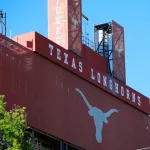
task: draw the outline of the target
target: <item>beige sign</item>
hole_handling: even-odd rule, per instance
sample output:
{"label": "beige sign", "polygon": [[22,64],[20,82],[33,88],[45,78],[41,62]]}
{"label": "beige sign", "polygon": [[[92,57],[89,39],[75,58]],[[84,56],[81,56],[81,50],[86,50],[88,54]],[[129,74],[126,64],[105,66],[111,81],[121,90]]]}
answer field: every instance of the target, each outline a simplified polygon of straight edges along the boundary
{"label": "beige sign", "polygon": [[48,38],[59,45],[66,49],[68,49],[68,10],[67,5],[68,7],[67,0],[48,0]]}

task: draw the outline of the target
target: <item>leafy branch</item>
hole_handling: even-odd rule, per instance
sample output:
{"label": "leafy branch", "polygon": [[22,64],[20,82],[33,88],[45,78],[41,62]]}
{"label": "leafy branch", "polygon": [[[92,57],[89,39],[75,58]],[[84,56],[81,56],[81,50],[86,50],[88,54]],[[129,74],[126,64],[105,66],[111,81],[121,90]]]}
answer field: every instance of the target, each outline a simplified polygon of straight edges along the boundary
{"label": "leafy branch", "polygon": [[31,138],[30,133],[26,130],[29,129],[29,128],[26,122],[25,117],[25,112],[26,108],[24,107],[21,108],[20,106],[14,105],[14,107],[12,110],[8,111],[6,111],[6,102],[4,102],[4,96],[0,96],[0,150],[5,150],[3,149],[10,150],[32,150],[33,146],[32,141],[31,143]]}

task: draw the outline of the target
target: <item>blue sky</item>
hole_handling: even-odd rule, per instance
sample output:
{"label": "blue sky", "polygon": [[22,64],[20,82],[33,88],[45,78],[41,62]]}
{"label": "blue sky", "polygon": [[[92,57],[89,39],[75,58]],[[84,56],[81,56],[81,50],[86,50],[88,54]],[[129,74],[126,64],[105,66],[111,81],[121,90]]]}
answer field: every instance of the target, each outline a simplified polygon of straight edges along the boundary
{"label": "blue sky", "polygon": [[[114,20],[123,26],[125,30],[126,67],[127,85],[128,85],[146,96],[150,97],[150,47],[150,0],[131,0],[133,1],[127,0],[122,1],[120,0],[106,0],[108,1],[102,0],[83,0],[82,3],[83,12],[89,19],[87,28],[87,32],[89,32],[91,38],[93,34],[93,25]],[[23,33],[32,31],[36,31],[42,34],[47,37],[47,0],[0,0],[0,9],[4,10],[7,14],[7,32],[9,37],[9,31],[11,30],[13,36]]]}

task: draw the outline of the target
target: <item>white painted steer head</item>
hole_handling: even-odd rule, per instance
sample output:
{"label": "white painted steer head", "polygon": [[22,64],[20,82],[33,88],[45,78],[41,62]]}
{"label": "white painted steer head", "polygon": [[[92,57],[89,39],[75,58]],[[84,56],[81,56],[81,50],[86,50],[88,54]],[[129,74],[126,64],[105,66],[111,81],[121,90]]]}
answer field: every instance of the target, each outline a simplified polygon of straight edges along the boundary
{"label": "white painted steer head", "polygon": [[77,88],[74,89],[81,95],[89,110],[89,112],[88,110],[89,115],[93,117],[96,130],[96,139],[98,143],[101,143],[102,141],[102,131],[103,125],[104,123],[108,123],[108,120],[107,120],[110,115],[115,112],[118,113],[118,110],[114,109],[110,109],[109,111],[105,113],[101,110],[95,107],[93,107],[91,106],[86,98],[82,92]]}

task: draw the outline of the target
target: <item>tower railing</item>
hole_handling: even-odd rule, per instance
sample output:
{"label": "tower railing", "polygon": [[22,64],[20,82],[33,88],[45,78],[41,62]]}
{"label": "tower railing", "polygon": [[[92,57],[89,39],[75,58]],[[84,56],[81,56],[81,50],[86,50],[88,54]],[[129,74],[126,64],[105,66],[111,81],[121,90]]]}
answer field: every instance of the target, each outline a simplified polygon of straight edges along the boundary
{"label": "tower railing", "polygon": [[87,37],[82,35],[82,44],[86,44],[85,45],[93,50],[94,50],[94,45],[93,41],[88,38]]}

